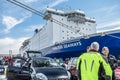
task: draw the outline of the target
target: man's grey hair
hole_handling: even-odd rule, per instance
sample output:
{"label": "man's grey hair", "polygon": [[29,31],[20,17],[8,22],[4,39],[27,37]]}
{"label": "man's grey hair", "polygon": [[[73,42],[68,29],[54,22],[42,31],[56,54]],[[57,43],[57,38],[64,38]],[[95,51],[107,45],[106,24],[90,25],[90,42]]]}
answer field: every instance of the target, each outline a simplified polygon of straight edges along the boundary
{"label": "man's grey hair", "polygon": [[98,52],[99,48],[99,43],[97,42],[92,42],[90,47],[92,48],[90,49],[97,50]]}
{"label": "man's grey hair", "polygon": [[109,48],[105,46],[101,49],[103,50],[104,48],[109,54]]}

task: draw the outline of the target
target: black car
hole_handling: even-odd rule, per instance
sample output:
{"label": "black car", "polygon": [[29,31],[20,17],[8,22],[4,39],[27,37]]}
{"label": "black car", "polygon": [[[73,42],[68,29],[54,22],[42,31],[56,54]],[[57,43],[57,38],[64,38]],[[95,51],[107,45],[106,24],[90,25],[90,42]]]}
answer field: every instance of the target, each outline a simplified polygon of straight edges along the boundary
{"label": "black car", "polygon": [[8,80],[69,80],[69,75],[68,75],[69,73],[57,63],[52,59],[51,58],[43,57],[38,58],[34,57],[30,59],[30,58],[27,59],[25,63],[22,67],[10,66],[8,66],[7,74]]}

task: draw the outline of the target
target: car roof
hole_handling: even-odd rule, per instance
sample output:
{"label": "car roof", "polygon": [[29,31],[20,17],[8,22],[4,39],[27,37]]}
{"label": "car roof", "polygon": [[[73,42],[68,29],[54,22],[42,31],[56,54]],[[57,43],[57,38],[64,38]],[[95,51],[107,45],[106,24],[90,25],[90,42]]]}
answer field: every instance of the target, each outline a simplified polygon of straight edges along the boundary
{"label": "car roof", "polygon": [[14,59],[20,59],[25,60],[25,58],[21,57],[14,57]]}
{"label": "car roof", "polygon": [[51,59],[53,58],[45,57],[34,57],[31,59],[35,60],[42,59]]}
{"label": "car roof", "polygon": [[41,53],[42,55],[42,52],[40,51],[34,51],[30,50],[32,51],[25,51],[28,53]]}

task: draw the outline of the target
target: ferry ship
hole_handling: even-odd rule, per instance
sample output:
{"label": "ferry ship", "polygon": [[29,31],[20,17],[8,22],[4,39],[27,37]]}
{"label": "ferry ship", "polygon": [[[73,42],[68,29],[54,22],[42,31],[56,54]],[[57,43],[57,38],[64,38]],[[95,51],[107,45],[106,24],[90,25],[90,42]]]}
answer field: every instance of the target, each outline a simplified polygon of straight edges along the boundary
{"label": "ferry ship", "polygon": [[33,50],[40,51],[42,52],[43,56],[45,56],[55,58],[62,58],[64,59],[70,57],[76,57],[80,55],[84,52],[86,51],[86,47],[90,45],[91,43],[95,41],[99,43],[100,45],[100,52],[102,47],[107,46],[110,50],[110,54],[112,54],[116,56],[118,56],[120,52],[120,30],[111,31],[99,33],[97,33],[96,29],[97,23],[96,25],[96,21],[94,18],[86,17],[86,15],[84,11],[80,10],[72,10],[66,11],[49,8],[47,8],[44,14],[44,19],[46,19],[47,23],[40,29],[36,29],[34,34],[31,38],[24,41],[22,46],[20,47],[19,52],[22,53],[25,51]]}

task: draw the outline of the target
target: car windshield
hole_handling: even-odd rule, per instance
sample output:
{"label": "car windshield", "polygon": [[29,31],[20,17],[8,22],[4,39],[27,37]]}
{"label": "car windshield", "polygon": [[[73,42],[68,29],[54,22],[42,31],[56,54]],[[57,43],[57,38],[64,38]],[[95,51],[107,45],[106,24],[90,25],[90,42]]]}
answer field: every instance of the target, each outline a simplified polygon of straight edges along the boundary
{"label": "car windshield", "polygon": [[42,54],[38,52],[39,53],[32,52],[30,53],[28,53],[28,54],[30,58],[34,57],[38,58],[42,56]]}
{"label": "car windshield", "polygon": [[14,62],[19,63],[21,63],[21,61],[22,60],[18,59]]}
{"label": "car windshield", "polygon": [[52,59],[42,58],[41,58],[39,59],[33,60],[33,67],[54,67],[61,66]]}

